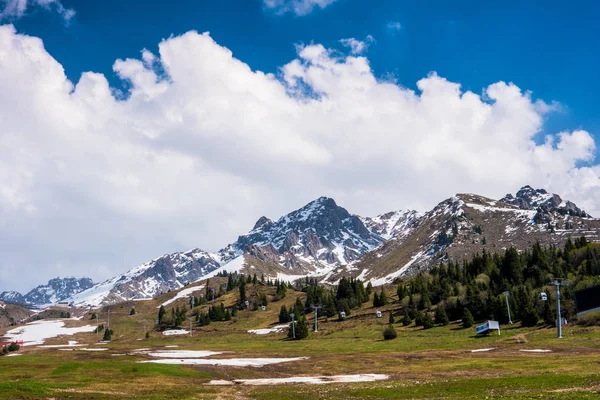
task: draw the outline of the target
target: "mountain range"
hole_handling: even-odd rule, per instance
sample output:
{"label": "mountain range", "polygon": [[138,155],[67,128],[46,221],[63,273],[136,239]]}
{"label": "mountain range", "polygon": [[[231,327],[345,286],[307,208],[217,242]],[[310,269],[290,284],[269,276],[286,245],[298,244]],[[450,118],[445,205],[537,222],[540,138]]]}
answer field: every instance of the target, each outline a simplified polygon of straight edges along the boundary
{"label": "mountain range", "polygon": [[[560,245],[570,237],[586,236],[590,241],[600,241],[600,220],[595,219],[574,204],[544,190],[525,186],[514,195],[508,194],[498,201],[474,194],[458,194],[441,202],[431,210],[422,214],[413,210],[398,210],[372,217],[362,217],[350,213],[330,198],[322,197],[274,221],[264,216],[259,219],[250,231],[214,254],[198,249],[164,255],[91,287],[71,294],[67,300],[81,306],[108,304],[129,300],[150,298],[160,293],[178,289],[189,283],[212,277],[222,271],[234,271],[290,281],[307,276],[315,277],[325,283],[335,284],[341,276],[353,276],[370,281],[376,286],[392,282],[396,278],[422,270],[449,259],[459,261],[481,251],[498,252],[511,246],[522,250],[537,241],[544,245]],[[56,299],[61,296],[43,296],[39,299],[29,293],[24,298],[25,302]],[[14,302],[15,292],[6,292],[0,295],[0,300]]]}
{"label": "mountain range", "polygon": [[18,304],[41,307],[57,303],[65,300],[76,294],[94,286],[94,282],[90,278],[82,277],[68,277],[64,278],[55,278],[50,280],[47,284],[38,286],[24,295],[15,291],[7,291],[0,293],[0,300],[7,303]]}

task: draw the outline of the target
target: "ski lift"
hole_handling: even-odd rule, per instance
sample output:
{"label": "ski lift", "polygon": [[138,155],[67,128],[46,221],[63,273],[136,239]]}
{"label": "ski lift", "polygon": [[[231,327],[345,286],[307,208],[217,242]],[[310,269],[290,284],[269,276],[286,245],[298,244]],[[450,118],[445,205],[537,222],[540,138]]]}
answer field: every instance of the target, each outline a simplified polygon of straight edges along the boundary
{"label": "ski lift", "polygon": [[262,311],[266,311],[266,306],[262,305],[261,308]]}
{"label": "ski lift", "polygon": [[541,292],[540,294],[539,292],[539,299],[543,301],[547,301],[548,297],[547,299],[547,294],[545,292]]}
{"label": "ski lift", "polygon": [[376,311],[376,316],[377,318],[381,318],[382,316],[382,315],[381,311]]}
{"label": "ski lift", "polygon": [[343,311],[342,310],[339,314],[339,318],[340,320],[344,320],[346,317],[346,313]]}

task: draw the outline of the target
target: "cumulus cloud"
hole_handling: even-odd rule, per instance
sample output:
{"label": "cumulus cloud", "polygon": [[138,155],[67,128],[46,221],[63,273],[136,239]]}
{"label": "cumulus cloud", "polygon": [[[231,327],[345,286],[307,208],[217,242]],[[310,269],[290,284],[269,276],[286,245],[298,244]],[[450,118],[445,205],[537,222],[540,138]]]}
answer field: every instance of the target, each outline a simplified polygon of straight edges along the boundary
{"label": "cumulus cloud", "polygon": [[358,55],[363,53],[366,51],[370,44],[374,42],[374,38],[369,34],[364,41],[362,41],[352,38],[340,39],[340,43],[346,47],[350,48],[352,55]]}
{"label": "cumulus cloud", "polygon": [[0,28],[0,290],[21,289],[57,275],[89,275],[96,280],[110,276],[165,253],[197,247],[215,251],[250,229],[261,214],[275,218],[321,195],[331,196],[353,213],[372,215],[403,207],[425,210],[457,192],[473,192],[497,198],[526,184],[546,188],[580,204],[593,214],[600,213],[600,166],[591,164],[596,149],[592,136],[584,130],[557,132],[536,145],[546,115],[555,108],[510,83],[496,82],[483,89],[483,95],[461,90],[461,85],[432,73],[417,82],[417,92],[375,76],[366,57],[341,54],[318,44],[299,47],[297,57],[281,67],[277,75],[255,71],[207,35],[190,32],[161,41],[157,55],[144,49],[139,59],[116,60],[113,68],[118,77],[129,82],[130,94],[116,97],[104,75],[87,71],[76,83],[68,81],[60,63],[45,50],[41,39],[16,33],[11,24]]}
{"label": "cumulus cloud", "polygon": [[46,10],[57,12],[64,20],[68,24],[75,15],[75,11],[73,9],[65,8],[60,0],[0,0],[0,23],[4,20],[14,20],[24,16],[28,9],[33,8],[40,7]]}
{"label": "cumulus cloud", "polygon": [[309,14],[317,7],[323,9],[336,1],[337,0],[263,0],[264,7],[272,10],[279,15],[291,12],[299,16],[304,16]]}

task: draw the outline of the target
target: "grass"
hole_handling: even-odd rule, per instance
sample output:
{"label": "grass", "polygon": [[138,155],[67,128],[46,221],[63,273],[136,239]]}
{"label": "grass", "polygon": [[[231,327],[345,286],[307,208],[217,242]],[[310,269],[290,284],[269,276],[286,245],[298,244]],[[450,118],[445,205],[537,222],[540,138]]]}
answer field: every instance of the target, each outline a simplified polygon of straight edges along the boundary
{"label": "grass", "polygon": [[[287,341],[284,332],[262,336],[248,334],[247,330],[278,324],[277,315],[282,304],[291,305],[300,293],[291,291],[285,299],[270,304],[266,311],[241,311],[235,321],[214,323],[208,326],[195,328],[193,337],[164,336],[153,331],[149,340],[144,340],[143,321],[152,322],[157,312],[157,306],[175,294],[166,294],[152,301],[136,302],[137,315],[129,316],[129,303],[111,309],[111,327],[116,333],[106,352],[62,351],[57,349],[23,348],[21,357],[0,357],[0,399],[89,399],[184,399],[217,398],[296,399],[357,398],[463,398],[472,399],[490,397],[523,399],[544,397],[550,399],[597,398],[600,388],[600,328],[596,326],[566,326],[563,339],[557,340],[555,330],[541,327],[523,329],[520,325],[502,326],[502,336],[475,337],[473,329],[463,329],[456,323],[427,330],[395,324],[398,339],[384,341],[382,334],[388,318],[375,319],[375,309],[366,304],[361,310],[353,310],[351,317],[341,322],[320,318],[318,332],[301,341]],[[141,347],[162,348],[167,345],[179,345],[181,349],[228,351],[221,357],[279,357],[310,356],[309,360],[255,368],[166,365],[137,362],[147,358],[139,355],[115,356]],[[205,385],[212,379],[242,379],[321,375],[352,374],[357,373],[385,373],[391,378],[382,382],[349,384],[264,386],[256,387],[239,385],[219,387]],[[61,343],[74,339],[92,346],[99,338],[94,334],[79,334],[74,337],[52,340],[48,343]],[[552,353],[523,353],[519,349],[550,348]],[[222,298],[226,305],[234,304],[235,296],[232,292]],[[492,352],[470,353],[476,348],[495,348]],[[387,311],[399,306],[391,304],[378,310]],[[91,323],[85,320],[76,323]]]}

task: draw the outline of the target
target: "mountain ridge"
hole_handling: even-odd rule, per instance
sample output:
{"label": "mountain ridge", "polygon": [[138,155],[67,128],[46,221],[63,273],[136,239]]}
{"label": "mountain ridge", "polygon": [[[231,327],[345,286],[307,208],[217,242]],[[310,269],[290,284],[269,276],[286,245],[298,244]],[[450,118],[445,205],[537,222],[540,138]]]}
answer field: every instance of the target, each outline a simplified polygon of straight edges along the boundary
{"label": "mountain ridge", "polygon": [[435,264],[449,259],[458,260],[475,252],[496,251],[509,246],[522,247],[534,240],[555,245],[569,237],[582,234],[597,242],[600,222],[568,200],[564,201],[557,195],[526,185],[514,195],[508,194],[499,201],[475,194],[461,193],[444,200],[425,213],[409,210],[392,211],[372,217],[364,217],[352,214],[328,197],[320,197],[276,220],[261,215],[250,231],[239,236],[237,240],[215,253],[209,253],[199,248],[163,255],[74,295],[68,299],[79,305],[101,305],[127,300],[145,299],[215,275],[220,271],[253,273],[290,281],[305,276],[317,277],[325,282],[333,283],[343,275],[351,275],[371,282],[375,285],[388,283],[401,276],[426,269]]}

